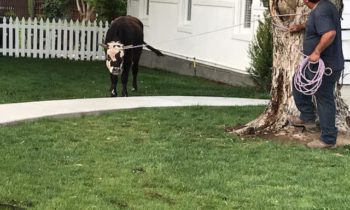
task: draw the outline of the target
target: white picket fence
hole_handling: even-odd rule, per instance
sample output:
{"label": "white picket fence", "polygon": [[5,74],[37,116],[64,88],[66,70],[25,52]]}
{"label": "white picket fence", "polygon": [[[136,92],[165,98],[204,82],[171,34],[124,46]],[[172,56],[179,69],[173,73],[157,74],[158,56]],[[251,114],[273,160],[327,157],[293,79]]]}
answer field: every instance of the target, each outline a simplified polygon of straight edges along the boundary
{"label": "white picket fence", "polygon": [[46,20],[40,19],[19,19],[5,18],[4,16],[2,23],[0,23],[0,31],[2,28],[2,45],[0,42],[0,53],[7,56],[41,58],[65,58],[75,60],[101,60],[105,59],[104,49],[97,44],[104,42],[103,41],[108,28],[108,22],[93,22],[87,21],[85,22],[61,20],[56,21],[47,19]]}

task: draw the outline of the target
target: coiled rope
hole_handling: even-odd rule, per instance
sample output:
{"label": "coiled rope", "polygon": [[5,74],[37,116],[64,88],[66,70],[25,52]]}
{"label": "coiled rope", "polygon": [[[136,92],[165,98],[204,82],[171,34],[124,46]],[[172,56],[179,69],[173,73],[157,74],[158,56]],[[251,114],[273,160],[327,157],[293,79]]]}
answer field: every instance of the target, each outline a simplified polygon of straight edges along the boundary
{"label": "coiled rope", "polygon": [[[305,57],[301,62],[297,71],[294,76],[294,87],[300,92],[305,95],[314,95],[322,84],[322,81],[323,75],[330,76],[332,73],[332,69],[328,67],[326,69],[324,62],[321,58],[318,61],[314,62],[309,61],[309,57]],[[310,65],[315,65],[318,64],[318,66],[317,70],[313,70],[312,66]],[[311,74],[307,72],[307,71],[311,72]]]}
{"label": "coiled rope", "polygon": [[[333,70],[330,68],[325,66],[324,61],[320,58],[318,61],[314,62],[309,61],[309,56],[308,56],[304,54],[298,49],[297,50],[298,52],[302,54],[304,58],[299,65],[298,69],[294,75],[294,79],[293,83],[295,88],[301,93],[305,95],[314,95],[320,87],[322,85],[322,81],[323,75],[329,76],[332,74]],[[273,25],[278,29],[286,32],[289,31],[289,28],[283,25],[275,24],[277,23],[272,22],[272,26]],[[318,63],[318,67],[317,70],[313,70],[312,65],[317,65]],[[290,16],[293,14],[289,14],[285,16]],[[300,14],[303,15],[308,15],[306,14]]]}

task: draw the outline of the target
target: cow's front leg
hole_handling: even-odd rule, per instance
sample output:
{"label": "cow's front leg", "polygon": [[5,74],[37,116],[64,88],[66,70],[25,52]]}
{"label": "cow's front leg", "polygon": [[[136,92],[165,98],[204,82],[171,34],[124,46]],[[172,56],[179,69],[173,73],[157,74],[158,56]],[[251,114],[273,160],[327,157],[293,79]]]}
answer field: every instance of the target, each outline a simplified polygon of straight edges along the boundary
{"label": "cow's front leg", "polygon": [[110,93],[111,97],[117,97],[117,88],[118,76],[116,75],[110,74],[111,84],[110,90],[111,94]]}
{"label": "cow's front leg", "polygon": [[126,97],[128,96],[127,85],[128,77],[129,73],[128,69],[125,68],[123,71],[122,76],[121,74],[122,90],[122,94],[121,92],[122,97]]}
{"label": "cow's front leg", "polygon": [[133,79],[132,84],[133,86],[132,91],[137,91],[138,88],[137,83],[137,82],[138,66],[134,64],[133,63],[132,69],[132,73]]}
{"label": "cow's front leg", "polygon": [[138,87],[137,82],[138,69],[139,61],[142,51],[142,48],[136,48],[138,49],[134,49],[133,54],[133,62],[132,67],[133,83],[132,82],[133,86],[132,92],[133,91],[137,91]]}
{"label": "cow's front leg", "polygon": [[127,56],[123,57],[125,58],[123,67],[123,71],[121,76],[122,88],[122,96],[126,97],[128,96],[127,85],[129,73],[130,68],[131,64],[131,60],[128,58],[131,56]]}

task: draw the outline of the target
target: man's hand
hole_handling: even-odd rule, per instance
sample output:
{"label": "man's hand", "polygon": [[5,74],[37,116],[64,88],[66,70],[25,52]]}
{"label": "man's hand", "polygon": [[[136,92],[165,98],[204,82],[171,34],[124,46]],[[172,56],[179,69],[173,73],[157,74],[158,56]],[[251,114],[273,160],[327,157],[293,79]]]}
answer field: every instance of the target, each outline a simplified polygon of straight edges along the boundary
{"label": "man's hand", "polygon": [[290,25],[288,29],[289,29],[289,32],[294,33],[298,32],[305,29],[305,24],[293,24],[295,25]]}
{"label": "man's hand", "polygon": [[336,36],[336,31],[334,30],[332,30],[327,32],[322,35],[320,41],[312,53],[309,57],[309,61],[314,62],[318,61],[320,58],[321,53],[333,42]]}
{"label": "man's hand", "polygon": [[318,62],[318,61],[320,58],[320,54],[318,52],[314,51],[309,57],[309,61],[312,62]]}

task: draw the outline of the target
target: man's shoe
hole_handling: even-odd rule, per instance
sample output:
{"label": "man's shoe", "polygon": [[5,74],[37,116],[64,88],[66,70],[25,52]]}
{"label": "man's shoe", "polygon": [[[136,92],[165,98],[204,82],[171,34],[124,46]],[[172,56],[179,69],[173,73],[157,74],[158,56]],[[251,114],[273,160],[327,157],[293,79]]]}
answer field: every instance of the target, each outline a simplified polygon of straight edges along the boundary
{"label": "man's shoe", "polygon": [[297,127],[304,127],[306,129],[316,129],[316,123],[314,121],[310,122],[306,122],[300,119],[299,117],[295,116],[289,116],[288,119],[289,123],[294,126]]}
{"label": "man's shoe", "polygon": [[334,149],[336,148],[336,144],[328,144],[324,142],[321,140],[315,140],[313,141],[308,143],[307,146],[310,148],[328,149]]}

